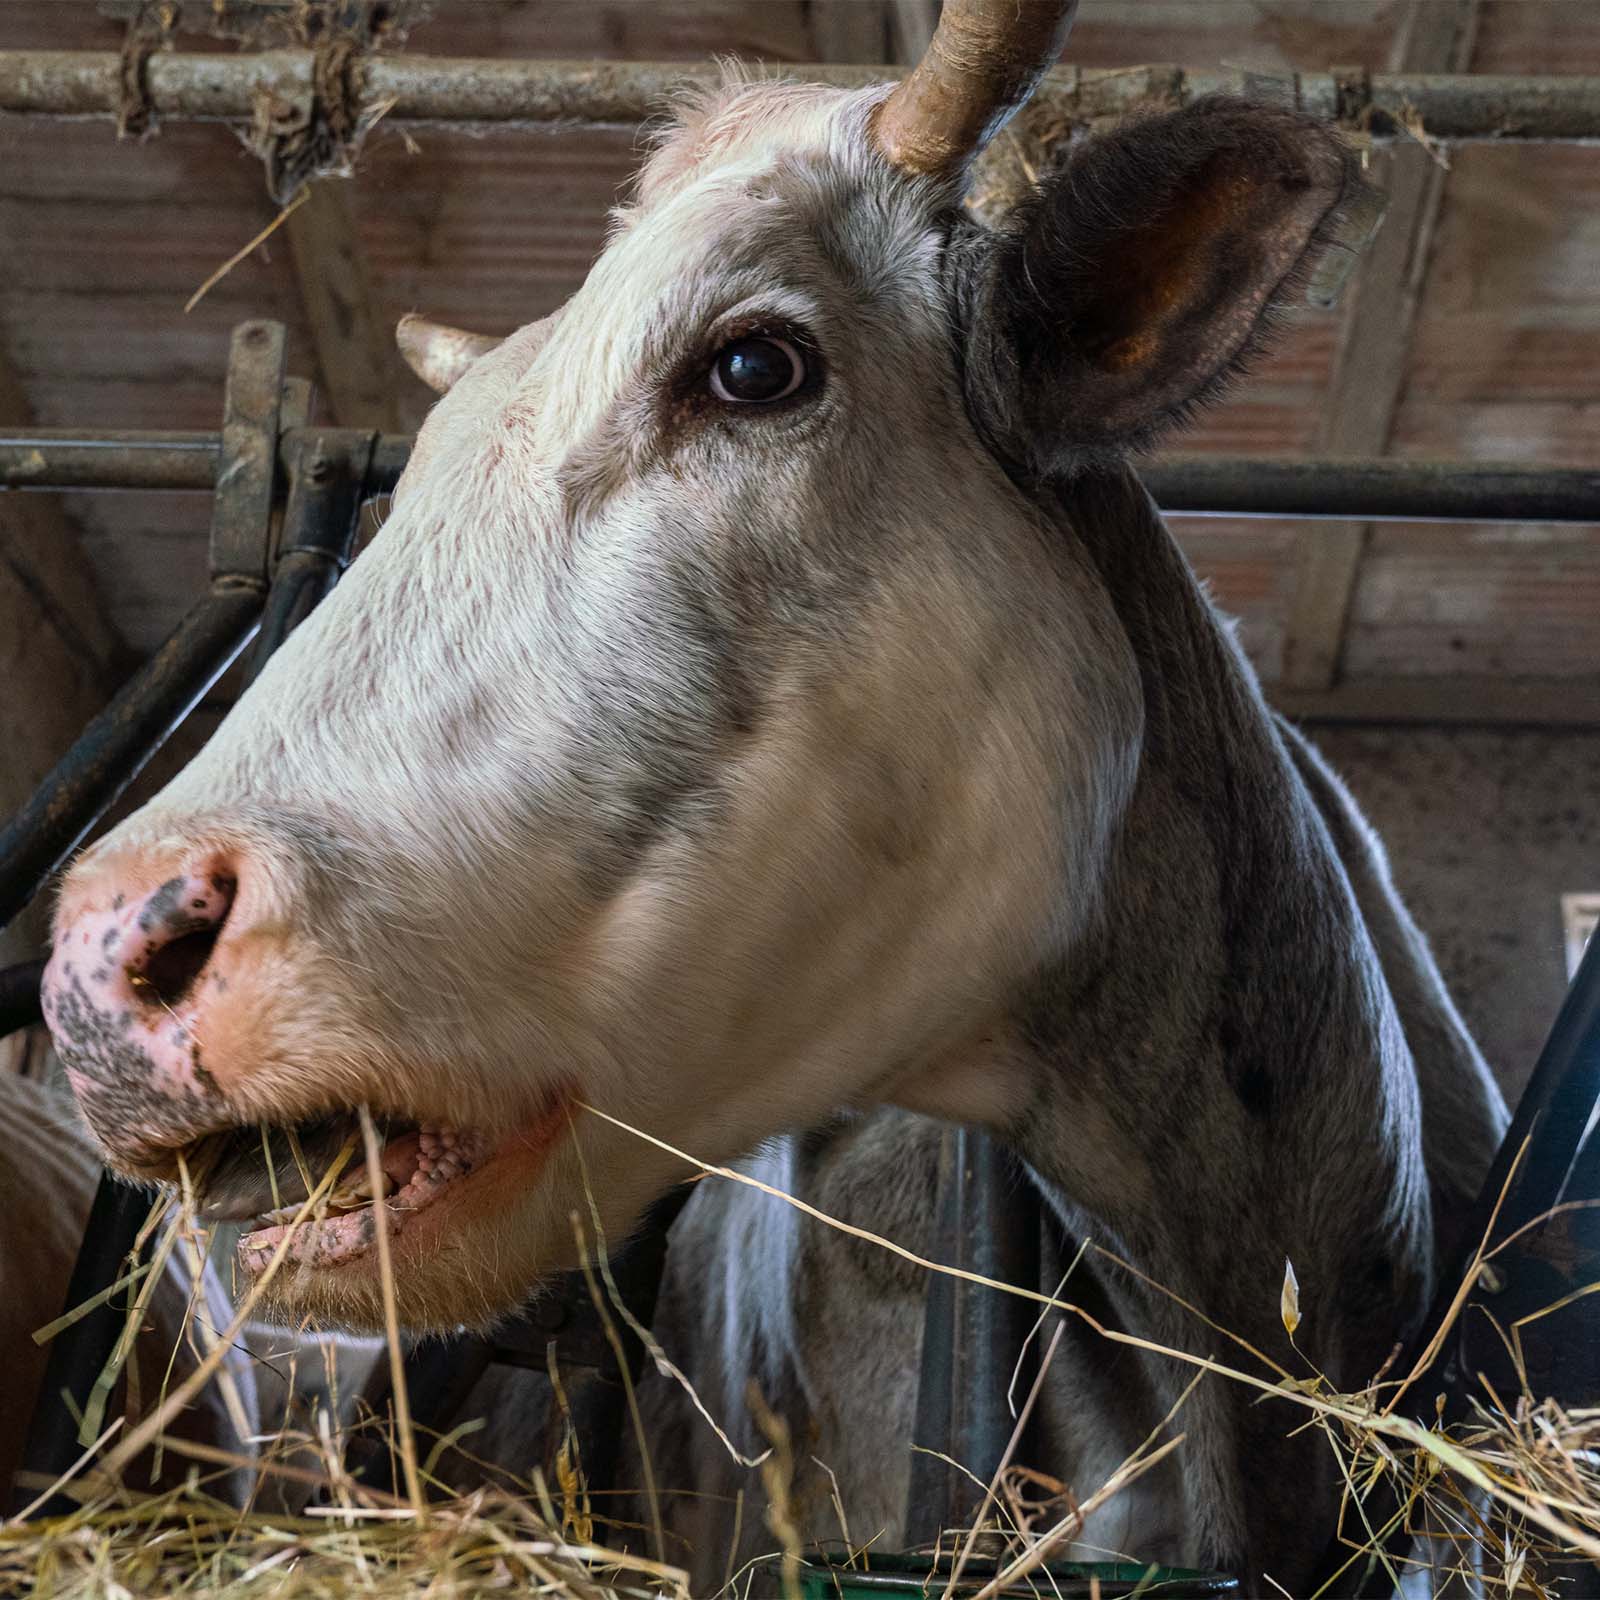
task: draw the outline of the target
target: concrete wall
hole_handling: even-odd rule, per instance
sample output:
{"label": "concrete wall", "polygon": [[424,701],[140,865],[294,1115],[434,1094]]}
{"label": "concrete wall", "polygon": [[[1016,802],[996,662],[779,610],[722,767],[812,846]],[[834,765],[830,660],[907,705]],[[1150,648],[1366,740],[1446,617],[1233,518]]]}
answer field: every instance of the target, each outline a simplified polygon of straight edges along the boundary
{"label": "concrete wall", "polygon": [[1456,999],[1513,1103],[1530,1072],[1566,985],[1565,959],[1559,899],[1563,892],[1600,890],[1600,735],[1587,733],[1328,727],[1307,730],[1352,789],[1388,846],[1397,884],[1432,943]]}

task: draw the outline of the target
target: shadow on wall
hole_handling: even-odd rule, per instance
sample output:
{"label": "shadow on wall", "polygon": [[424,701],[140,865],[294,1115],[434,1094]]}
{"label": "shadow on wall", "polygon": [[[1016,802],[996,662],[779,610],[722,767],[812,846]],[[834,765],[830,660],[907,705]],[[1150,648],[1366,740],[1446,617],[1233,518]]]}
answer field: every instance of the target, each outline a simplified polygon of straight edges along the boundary
{"label": "shadow on wall", "polygon": [[1600,890],[1600,735],[1589,733],[1324,727],[1307,730],[1349,785],[1388,848],[1396,884],[1432,944],[1449,987],[1513,1106],[1527,1081],[1567,983],[1560,897],[1567,892]]}

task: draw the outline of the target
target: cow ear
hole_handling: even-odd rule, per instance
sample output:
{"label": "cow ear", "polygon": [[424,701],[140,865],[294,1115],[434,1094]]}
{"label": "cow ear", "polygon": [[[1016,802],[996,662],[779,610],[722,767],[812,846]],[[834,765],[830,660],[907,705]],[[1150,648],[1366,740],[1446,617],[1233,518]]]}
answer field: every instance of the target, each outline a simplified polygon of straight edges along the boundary
{"label": "cow ear", "polygon": [[999,234],[973,247],[963,274],[967,333],[964,377],[972,413],[998,450],[1030,472],[1069,469],[1140,446],[1220,390],[1260,346],[1277,310],[1300,288],[1364,190],[1353,155],[1334,133],[1300,115],[1221,96],[1084,141]]}
{"label": "cow ear", "polygon": [[397,345],[408,366],[431,388],[441,394],[446,393],[474,362],[504,341],[497,337],[477,334],[428,321],[413,313],[402,318],[396,329]]}

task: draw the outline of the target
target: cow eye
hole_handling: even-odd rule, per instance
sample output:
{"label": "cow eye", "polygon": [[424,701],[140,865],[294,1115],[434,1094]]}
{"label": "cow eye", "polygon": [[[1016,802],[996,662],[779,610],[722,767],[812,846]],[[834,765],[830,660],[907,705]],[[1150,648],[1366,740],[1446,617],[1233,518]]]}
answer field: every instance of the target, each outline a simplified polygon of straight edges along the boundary
{"label": "cow eye", "polygon": [[795,346],[786,340],[769,336],[750,336],[735,341],[724,347],[713,360],[709,381],[712,394],[719,400],[740,404],[766,404],[788,397],[800,387],[806,376],[805,360]]}

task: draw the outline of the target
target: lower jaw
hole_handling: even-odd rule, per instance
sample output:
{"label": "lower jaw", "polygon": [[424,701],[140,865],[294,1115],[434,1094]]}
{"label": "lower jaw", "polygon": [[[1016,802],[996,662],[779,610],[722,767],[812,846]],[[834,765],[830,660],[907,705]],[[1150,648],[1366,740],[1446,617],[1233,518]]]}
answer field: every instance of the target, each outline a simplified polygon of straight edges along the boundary
{"label": "lower jaw", "polygon": [[408,1197],[409,1184],[397,1194],[355,1210],[319,1220],[309,1214],[301,1221],[260,1228],[242,1235],[238,1247],[238,1260],[252,1278],[262,1275],[276,1259],[295,1270],[357,1276],[376,1275],[380,1258],[379,1229],[384,1230],[394,1257],[420,1257],[425,1246],[443,1246],[462,1207],[482,1197],[485,1190],[503,1191],[508,1202],[536,1184],[554,1148],[571,1128],[576,1104],[574,1095],[567,1091],[523,1127],[495,1143],[485,1142],[468,1171]]}

